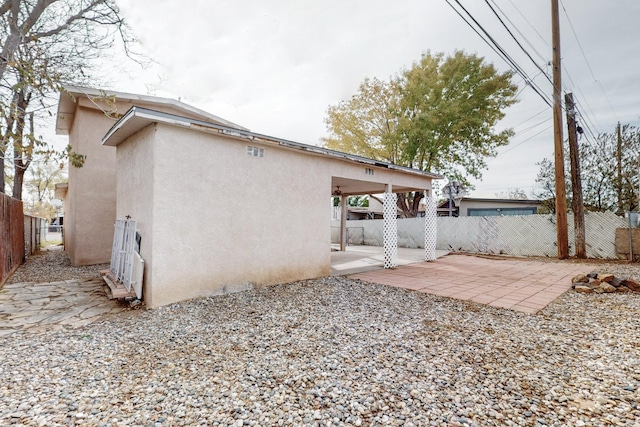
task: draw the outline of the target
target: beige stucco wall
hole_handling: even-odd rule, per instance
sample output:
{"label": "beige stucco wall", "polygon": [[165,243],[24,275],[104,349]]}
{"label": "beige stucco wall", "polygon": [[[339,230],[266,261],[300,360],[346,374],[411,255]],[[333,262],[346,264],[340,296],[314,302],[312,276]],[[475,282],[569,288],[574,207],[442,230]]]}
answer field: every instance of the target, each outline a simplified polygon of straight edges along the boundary
{"label": "beige stucco wall", "polygon": [[[365,166],[269,145],[261,145],[265,150],[264,159],[246,155],[246,146],[258,144],[161,124],[155,124],[134,135],[118,146],[118,218],[128,214],[138,221],[142,240],[141,254],[146,263],[144,293],[146,304],[151,308],[182,300],[259,286],[323,276],[330,274],[330,219],[326,207],[332,184],[332,176],[365,180]],[[405,176],[407,182],[430,190],[430,180],[423,176]],[[371,179],[377,182],[392,182],[394,173],[380,168]],[[140,187],[127,185],[128,181],[140,183]]]}
{"label": "beige stucco wall", "polygon": [[151,273],[153,262],[152,251],[154,247],[153,243],[152,224],[154,208],[154,183],[153,174],[154,162],[153,139],[156,129],[152,124],[131,137],[117,148],[118,175],[117,186],[117,218],[122,219],[129,216],[136,221],[136,227],[142,238],[140,251],[145,263],[145,278],[143,292],[144,298],[150,300],[153,296],[151,284],[153,277]]}
{"label": "beige stucco wall", "polygon": [[82,168],[69,167],[69,185],[65,202],[65,248],[73,265],[85,265],[109,262],[116,210],[115,202],[116,198],[116,171],[115,167],[116,151],[113,147],[102,146],[100,142],[102,137],[115,121],[107,117],[99,110],[80,107],[76,110],[72,130],[69,136],[69,142],[76,152],[86,156],[85,162]]}
{"label": "beige stucco wall", "polygon": [[75,152],[87,156],[83,168],[69,167],[69,185],[65,201],[65,225],[64,246],[73,265],[87,265],[110,262],[110,259],[116,213],[116,148],[102,145],[102,138],[115,123],[119,117],[135,105],[175,114],[196,118],[200,117],[169,105],[158,104],[136,101],[121,101],[107,102],[80,97],[76,101],[76,107],[69,133],[69,141]]}

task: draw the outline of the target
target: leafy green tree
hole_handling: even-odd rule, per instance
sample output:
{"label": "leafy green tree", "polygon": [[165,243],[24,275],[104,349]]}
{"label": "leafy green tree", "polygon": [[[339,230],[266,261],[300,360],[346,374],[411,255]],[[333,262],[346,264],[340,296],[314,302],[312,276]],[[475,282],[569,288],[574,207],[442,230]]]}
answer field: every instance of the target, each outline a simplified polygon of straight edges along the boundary
{"label": "leafy green tree", "polygon": [[[486,168],[486,158],[497,155],[497,148],[506,144],[513,133],[510,129],[497,132],[494,125],[505,116],[503,110],[514,103],[517,87],[511,82],[512,72],[500,73],[490,64],[485,63],[483,58],[458,51],[451,56],[427,53],[410,67],[388,81],[365,79],[358,91],[351,99],[330,107],[325,121],[329,135],[324,140],[326,147],[445,175],[450,180],[456,180],[469,187],[469,177],[480,178],[482,170]],[[411,194],[399,194],[398,205],[406,216],[413,216],[417,214],[422,192]]]}
{"label": "leafy green tree", "polygon": [[352,196],[348,197],[347,202],[348,205],[354,207],[369,207],[369,200],[368,196],[363,196],[355,195],[357,196]]}
{"label": "leafy green tree", "polygon": [[498,147],[506,145],[513,134],[511,129],[495,132],[495,124],[505,116],[503,110],[514,103],[517,87],[511,83],[512,72],[500,73],[490,64],[486,64],[483,58],[458,51],[454,55],[445,58],[443,54],[426,54],[409,69],[404,72],[402,77],[401,116],[398,130],[404,139],[403,161],[406,165],[443,174],[448,178],[457,180],[469,188],[468,176],[480,179],[486,166],[485,158],[496,156]]}
{"label": "leafy green tree", "polygon": [[326,146],[332,149],[359,155],[396,164],[400,162],[401,155],[397,132],[398,108],[400,89],[396,81],[385,82],[375,79],[367,79],[359,87],[358,92],[350,99],[329,107],[325,121],[330,135],[322,140]]}

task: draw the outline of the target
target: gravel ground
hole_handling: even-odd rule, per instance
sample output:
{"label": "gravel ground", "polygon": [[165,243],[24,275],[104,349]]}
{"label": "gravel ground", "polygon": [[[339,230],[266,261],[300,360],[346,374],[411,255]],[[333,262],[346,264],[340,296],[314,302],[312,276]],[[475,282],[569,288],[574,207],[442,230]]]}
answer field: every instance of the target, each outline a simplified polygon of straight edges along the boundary
{"label": "gravel ground", "polygon": [[86,279],[99,277],[99,271],[105,269],[109,269],[109,264],[102,264],[86,266],[72,266],[65,252],[63,251],[61,246],[55,246],[38,254],[30,256],[24,264],[18,268],[14,274],[8,278],[7,283],[35,282],[37,283],[70,280],[75,279]]}
{"label": "gravel ground", "polygon": [[[186,302],[140,313],[136,316],[95,323],[81,329],[44,334],[23,334],[10,339],[0,339],[0,425],[96,425],[109,426],[256,425],[378,425],[575,426],[640,426],[640,294],[588,294],[566,293],[536,316],[440,297],[341,278],[324,278]],[[603,270],[629,276],[637,267],[602,264]]]}

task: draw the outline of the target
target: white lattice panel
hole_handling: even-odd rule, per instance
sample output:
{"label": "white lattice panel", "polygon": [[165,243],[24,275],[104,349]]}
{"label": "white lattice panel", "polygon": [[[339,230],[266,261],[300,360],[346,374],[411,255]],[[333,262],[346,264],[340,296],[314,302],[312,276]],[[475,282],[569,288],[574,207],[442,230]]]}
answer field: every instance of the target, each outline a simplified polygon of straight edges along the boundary
{"label": "white lattice panel", "polygon": [[436,260],[437,225],[436,201],[432,197],[428,197],[425,193],[425,216],[424,220],[425,232],[425,239],[424,243],[425,253],[425,261],[432,261]]}
{"label": "white lattice panel", "polygon": [[397,195],[394,193],[384,193],[383,210],[383,235],[384,257],[384,268],[392,268],[397,267],[398,263],[397,246]]}
{"label": "white lattice panel", "polygon": [[[456,218],[442,217],[437,219],[438,228],[437,245],[439,249],[474,253],[501,254],[520,256],[538,256],[557,257],[557,248],[556,219],[554,215],[526,215],[521,216],[487,217],[462,217]],[[626,221],[610,212],[586,212],[585,217],[585,228],[587,255],[590,258],[615,259],[615,228],[626,227]],[[570,253],[575,254],[573,216],[568,214]]]}

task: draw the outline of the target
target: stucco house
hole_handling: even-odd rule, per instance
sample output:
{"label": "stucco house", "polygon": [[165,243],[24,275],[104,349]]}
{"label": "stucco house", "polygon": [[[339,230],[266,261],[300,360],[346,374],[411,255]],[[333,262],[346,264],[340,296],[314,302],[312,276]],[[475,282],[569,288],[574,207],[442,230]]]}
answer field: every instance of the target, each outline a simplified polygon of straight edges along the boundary
{"label": "stucco house", "polygon": [[[151,308],[182,300],[260,286],[330,275],[331,229],[326,203],[339,191],[342,207],[346,208],[346,196],[385,193],[385,217],[385,261],[392,258],[397,245],[395,192],[424,191],[431,201],[431,181],[441,176],[412,169],[260,134],[178,113],[134,106],[120,118],[102,138],[105,148],[114,150],[117,181],[115,218],[135,218],[141,239],[140,254],[144,261],[144,301]],[[435,203],[433,203],[433,230],[435,234]],[[435,255],[435,235],[432,248]]]}
{"label": "stucco house", "polygon": [[456,217],[463,216],[497,216],[520,215],[530,215],[538,213],[542,201],[529,199],[520,200],[512,199],[499,199],[465,197],[461,199],[452,199],[451,203],[447,200],[441,201],[438,205],[437,210],[438,216],[452,216]]}
{"label": "stucco house", "polygon": [[56,185],[56,197],[64,201],[65,220],[64,229],[64,247],[73,265],[87,265],[109,262],[116,217],[116,148],[102,145],[101,139],[120,117],[133,106],[145,107],[242,130],[246,129],[216,116],[176,100],[158,97],[72,86],[67,86],[60,92],[56,123],[56,134],[69,135],[69,142],[74,152],[86,156],[84,166],[80,168],[70,167],[68,183]]}

